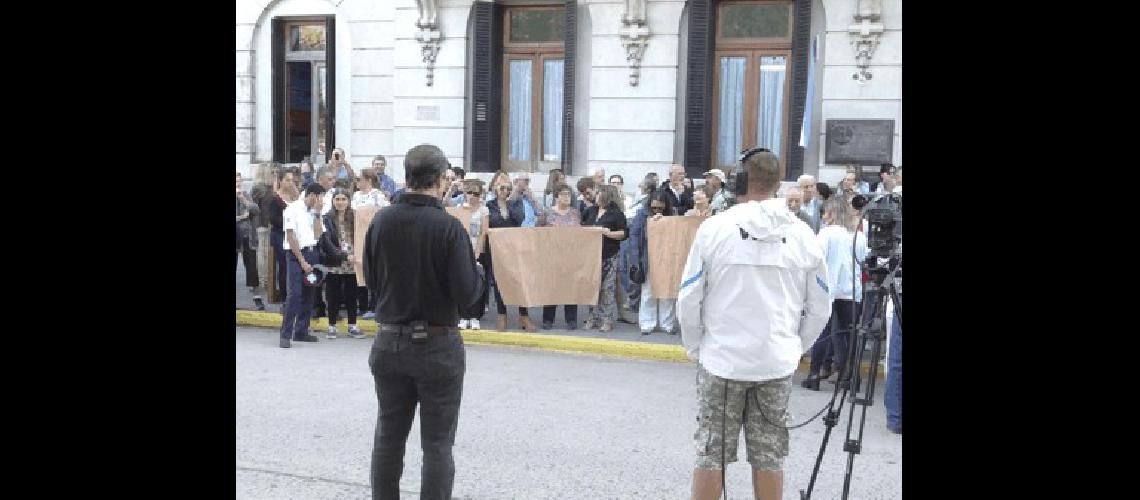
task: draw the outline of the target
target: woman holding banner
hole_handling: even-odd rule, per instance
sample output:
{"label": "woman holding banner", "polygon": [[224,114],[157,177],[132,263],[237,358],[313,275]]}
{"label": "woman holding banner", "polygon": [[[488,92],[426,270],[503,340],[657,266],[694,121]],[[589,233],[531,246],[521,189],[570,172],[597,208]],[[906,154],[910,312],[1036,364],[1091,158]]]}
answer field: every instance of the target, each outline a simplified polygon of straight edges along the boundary
{"label": "woman holding banner", "polygon": [[597,204],[589,208],[584,216],[587,225],[603,227],[608,230],[603,233],[602,264],[602,279],[599,293],[598,306],[590,306],[590,317],[584,326],[587,330],[597,328],[603,333],[612,330],[612,325],[616,318],[616,281],[617,255],[620,249],[620,242],[628,238],[627,220],[623,212],[621,192],[614,186],[605,185],[598,187]]}
{"label": "woman holding banner", "polygon": [[[466,200],[458,207],[471,213],[470,221],[467,231],[472,244],[476,260],[485,265],[485,269],[489,269],[489,263],[484,261],[482,250],[485,246],[489,224],[489,208],[483,204],[483,181],[476,179],[462,180],[462,190]],[[459,328],[477,330],[481,329],[480,320],[484,311],[480,311],[479,317],[460,318]],[[486,296],[488,292],[485,287],[482,302],[486,304]]]}
{"label": "woman holding banner", "polygon": [[[351,194],[351,208],[355,210],[361,206],[375,206],[383,208],[389,205],[388,199],[379,188],[381,181],[375,169],[371,168],[364,168],[354,179],[357,190]],[[359,283],[357,289],[357,297],[358,307],[362,314],[362,319],[375,319],[376,298],[363,283]]]}
{"label": "woman holding banner", "polygon": [[[572,206],[574,195],[572,188],[562,183],[551,190],[555,204],[544,213],[544,217],[540,217],[540,226],[552,227],[565,226],[580,226],[581,216],[576,208]],[[578,308],[576,304],[566,304],[564,308],[564,317],[568,330],[577,330],[577,312]],[[548,305],[543,307],[542,329],[547,330],[552,329],[557,309],[557,305]]]}
{"label": "woman holding banner", "polygon": [[[525,211],[521,197],[509,201],[512,188],[511,180],[506,172],[500,171],[493,176],[492,183],[495,198],[487,201],[486,206],[489,212],[489,228],[520,227],[525,217]],[[507,327],[507,310],[498,286],[494,281],[493,262],[489,239],[485,239],[483,252],[484,258],[484,268],[487,275],[489,284],[494,284],[494,292],[498,315],[496,329],[500,331],[505,331]],[[534,325],[529,319],[528,310],[524,307],[519,307],[519,320],[520,326],[530,333],[537,330]]]}
{"label": "woman holding banner", "polygon": [[675,324],[675,299],[657,299],[652,297],[649,275],[647,225],[650,218],[656,220],[672,212],[672,197],[662,188],[654,192],[650,195],[648,204],[640,209],[630,227],[630,233],[635,243],[630,246],[631,278],[637,277],[633,281],[641,283],[640,305],[638,313],[641,335],[650,335],[656,328],[676,335]]}

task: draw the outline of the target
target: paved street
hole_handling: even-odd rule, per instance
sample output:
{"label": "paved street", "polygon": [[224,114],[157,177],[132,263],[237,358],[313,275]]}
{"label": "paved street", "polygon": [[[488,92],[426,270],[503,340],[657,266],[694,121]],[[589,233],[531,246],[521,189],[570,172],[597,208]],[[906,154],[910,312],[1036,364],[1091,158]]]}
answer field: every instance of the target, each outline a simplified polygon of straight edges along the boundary
{"label": "paved street", "polygon": [[[466,379],[455,452],[455,498],[472,499],[601,498],[688,499],[694,454],[691,440],[695,426],[694,365],[598,357],[513,348],[468,346]],[[236,327],[236,429],[237,499],[291,499],[370,498],[369,466],[376,412],[374,389],[367,362],[371,341],[343,338],[279,349],[275,329]],[[863,453],[856,456],[851,499],[901,499],[902,438],[885,430],[881,389],[868,413]],[[791,433],[791,452],[785,463],[785,500],[799,499],[798,490],[806,486],[824,428],[819,420]],[[814,498],[838,499],[847,455],[842,450],[848,408],[832,435]],[[408,498],[418,498],[420,461],[418,419],[409,437],[402,488]],[[797,375],[791,405],[794,422],[801,422],[822,408],[830,394],[799,389]],[[728,467],[729,498],[751,498],[749,471],[741,443],[738,462]]]}

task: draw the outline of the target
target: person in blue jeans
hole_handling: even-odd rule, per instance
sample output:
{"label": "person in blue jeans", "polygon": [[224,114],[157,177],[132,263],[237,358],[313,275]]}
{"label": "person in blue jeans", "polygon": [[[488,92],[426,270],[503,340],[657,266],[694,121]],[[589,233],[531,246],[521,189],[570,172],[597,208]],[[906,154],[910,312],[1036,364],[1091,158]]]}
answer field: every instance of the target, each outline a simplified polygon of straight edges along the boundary
{"label": "person in blue jeans", "polygon": [[888,429],[897,434],[902,434],[902,329],[897,312],[893,320],[888,356],[888,369],[884,396]]}
{"label": "person in blue jeans", "polygon": [[312,183],[305,189],[304,196],[290,204],[283,212],[284,243],[287,261],[287,299],[280,331],[280,348],[291,348],[291,340],[305,342],[318,342],[317,338],[309,333],[310,320],[318,287],[303,285],[303,276],[312,271],[313,265],[318,263],[316,245],[324,227],[319,216],[321,210],[323,194],[327,190],[319,183]]}

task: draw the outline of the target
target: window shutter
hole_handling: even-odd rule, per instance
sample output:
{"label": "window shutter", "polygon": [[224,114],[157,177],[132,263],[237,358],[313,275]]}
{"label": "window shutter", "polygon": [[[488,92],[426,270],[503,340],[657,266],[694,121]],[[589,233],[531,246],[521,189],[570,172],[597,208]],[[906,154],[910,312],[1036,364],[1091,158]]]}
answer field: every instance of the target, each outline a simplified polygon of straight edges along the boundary
{"label": "window shutter", "polygon": [[335,16],[326,16],[326,80],[327,116],[325,144],[325,154],[326,158],[331,156],[331,152],[336,146],[335,137],[336,97],[335,46],[336,35],[335,26]]}
{"label": "window shutter", "polygon": [[285,43],[284,21],[278,17],[271,20],[271,60],[272,68],[271,72],[272,94],[271,98],[272,120],[272,151],[273,161],[284,163],[288,160],[286,152],[287,151],[284,109],[285,105],[284,94],[286,74],[284,53]]}
{"label": "window shutter", "polygon": [[472,123],[472,172],[491,172],[497,170],[500,162],[501,134],[502,53],[502,7],[491,2],[475,2],[472,8],[474,17],[473,56]]}
{"label": "window shutter", "polygon": [[811,0],[796,0],[794,6],[792,60],[791,103],[789,107],[788,130],[784,151],[788,152],[785,161],[785,180],[794,180],[803,173],[804,148],[798,146],[805,111],[808,68],[810,48]]}
{"label": "window shutter", "polygon": [[564,174],[571,175],[572,171],[575,99],[575,69],[577,26],[577,0],[566,0],[566,7],[564,53],[564,90],[563,97],[564,101],[562,137],[562,151],[561,166]]}
{"label": "window shutter", "polygon": [[715,18],[715,0],[692,0],[689,19],[685,124],[685,152],[684,163],[687,175],[692,178],[700,178],[701,173],[711,168],[711,160],[712,100],[714,31],[712,23]]}

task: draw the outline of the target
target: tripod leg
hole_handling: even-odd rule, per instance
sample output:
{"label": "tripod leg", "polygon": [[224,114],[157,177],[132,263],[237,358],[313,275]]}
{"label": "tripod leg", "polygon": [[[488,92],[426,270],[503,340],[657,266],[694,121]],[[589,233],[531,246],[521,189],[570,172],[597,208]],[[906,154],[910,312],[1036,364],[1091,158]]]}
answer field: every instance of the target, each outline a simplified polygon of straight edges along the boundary
{"label": "tripod leg", "polygon": [[[881,291],[873,298],[874,302],[869,309],[871,316],[862,322],[857,331],[860,335],[859,341],[854,343],[860,346],[855,362],[852,366],[856,371],[852,378],[855,389],[848,418],[847,440],[844,444],[844,449],[848,454],[847,468],[844,479],[842,499],[846,500],[848,497],[853,469],[854,455],[860,453],[862,444],[868,407],[873,404],[880,357],[884,335],[886,302],[890,296],[885,291]],[[859,365],[868,340],[873,340],[866,391],[861,398],[859,394],[861,376]],[[856,405],[862,406],[862,410],[859,414],[858,430],[856,437],[852,439]]]}

